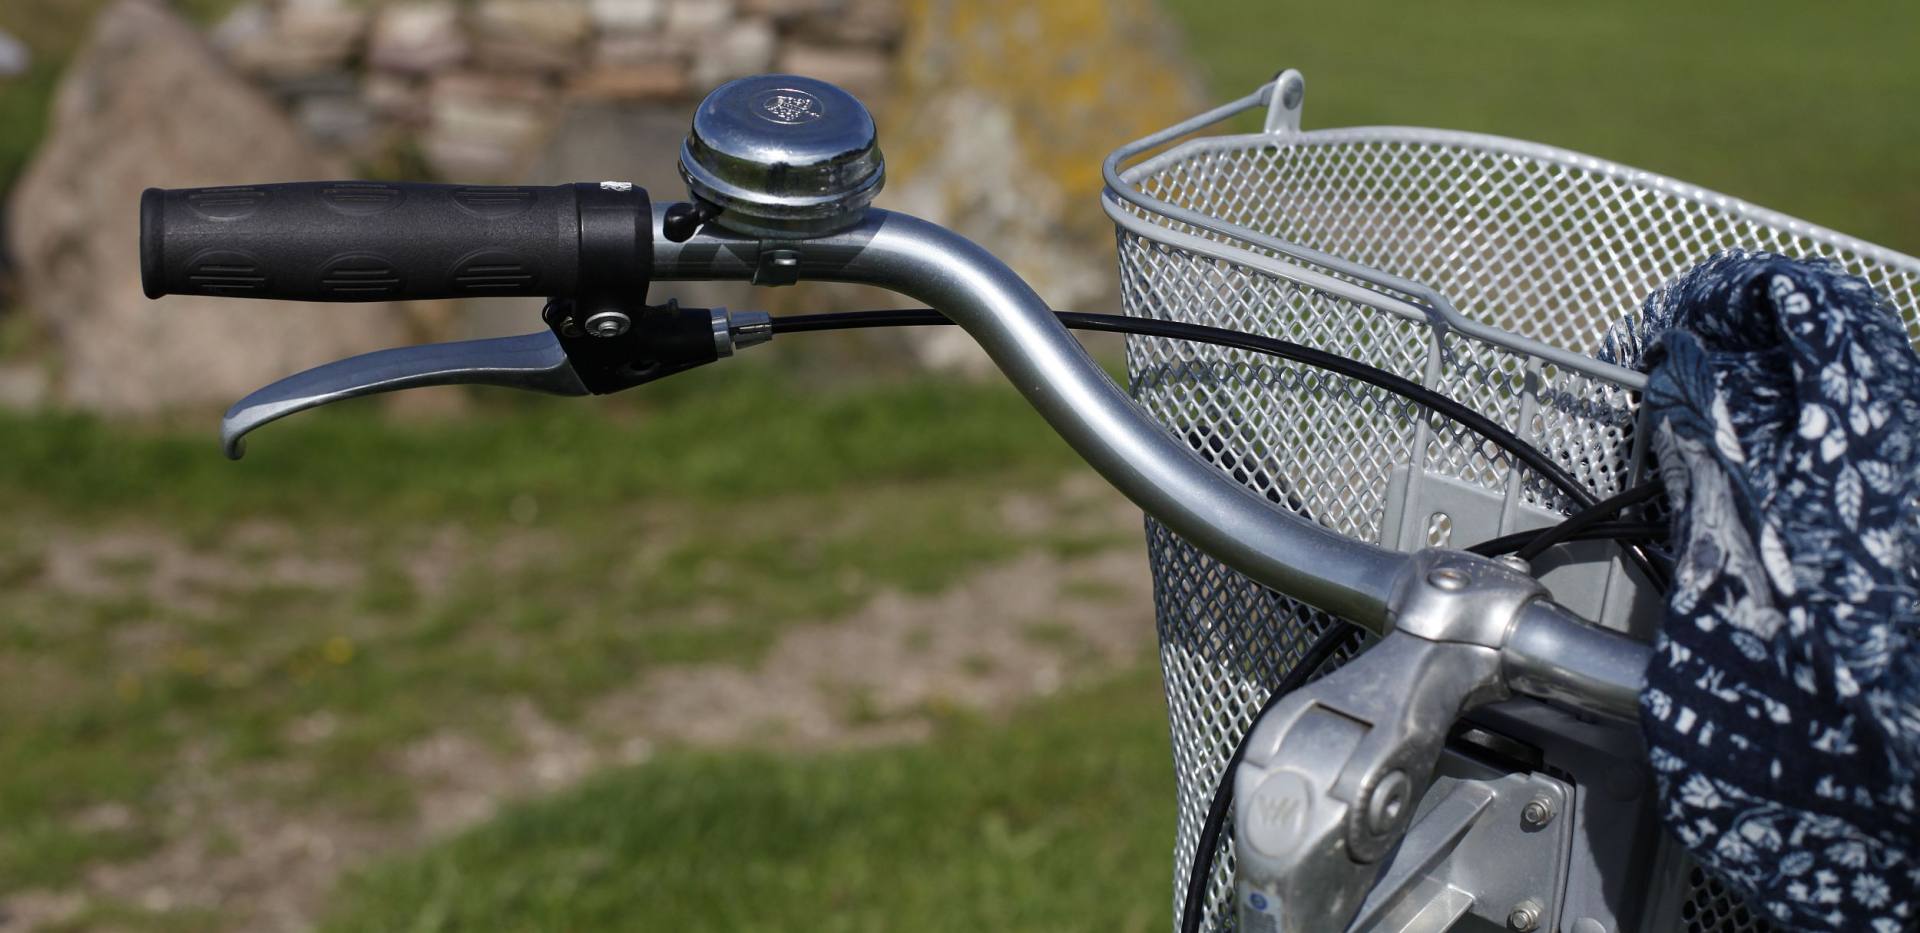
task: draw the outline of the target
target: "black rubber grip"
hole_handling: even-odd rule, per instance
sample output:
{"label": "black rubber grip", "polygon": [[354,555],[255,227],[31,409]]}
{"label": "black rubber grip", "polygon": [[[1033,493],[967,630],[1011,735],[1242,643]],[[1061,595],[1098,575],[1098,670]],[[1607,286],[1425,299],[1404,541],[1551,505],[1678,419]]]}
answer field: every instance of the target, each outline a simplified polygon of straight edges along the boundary
{"label": "black rubber grip", "polygon": [[340,302],[503,296],[579,297],[587,293],[644,291],[651,271],[651,208],[644,188],[616,183],[507,187],[370,182],[306,182],[213,188],[145,190],[141,205],[142,285],[149,298],[180,294]]}

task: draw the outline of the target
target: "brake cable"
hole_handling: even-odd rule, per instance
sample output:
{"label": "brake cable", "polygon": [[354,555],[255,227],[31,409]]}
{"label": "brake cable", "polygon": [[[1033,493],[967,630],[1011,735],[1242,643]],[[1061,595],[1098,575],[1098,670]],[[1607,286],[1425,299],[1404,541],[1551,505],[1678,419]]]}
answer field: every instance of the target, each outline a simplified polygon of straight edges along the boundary
{"label": "brake cable", "polygon": [[[1277,338],[1199,324],[1118,315],[1057,311],[1055,316],[1070,329],[1159,337],[1225,346],[1275,356],[1323,369],[1381,388],[1450,419],[1492,443],[1541,476],[1584,511],[1603,504],[1568,471],[1535,446],[1458,401],[1404,377],[1353,359]],[[937,311],[923,308],[823,313],[774,317],[770,323],[773,334],[887,327],[952,325],[952,321]],[[1628,559],[1647,580],[1663,588],[1669,577],[1667,560],[1625,535],[1618,538]]]}
{"label": "brake cable", "polygon": [[[1234,774],[1245,755],[1253,731],[1250,727],[1240,738],[1223,768],[1198,835],[1188,875],[1180,921],[1180,933],[1198,933],[1205,909],[1206,894],[1226,820],[1232,808]],[[1334,657],[1339,648],[1355,636],[1365,638],[1366,631],[1341,620],[1335,620],[1314,639],[1297,663],[1289,668],[1251,719],[1255,725],[1286,696],[1303,686]]]}
{"label": "brake cable", "polygon": [[[1485,556],[1495,556],[1511,552],[1524,561],[1532,561],[1551,547],[1567,542],[1597,538],[1653,537],[1665,534],[1666,528],[1658,523],[1610,521],[1627,509],[1654,500],[1665,490],[1659,481],[1649,481],[1629,488],[1581,510],[1551,526],[1504,536],[1475,544],[1466,550]],[[1654,583],[1664,589],[1667,580],[1655,578]]]}

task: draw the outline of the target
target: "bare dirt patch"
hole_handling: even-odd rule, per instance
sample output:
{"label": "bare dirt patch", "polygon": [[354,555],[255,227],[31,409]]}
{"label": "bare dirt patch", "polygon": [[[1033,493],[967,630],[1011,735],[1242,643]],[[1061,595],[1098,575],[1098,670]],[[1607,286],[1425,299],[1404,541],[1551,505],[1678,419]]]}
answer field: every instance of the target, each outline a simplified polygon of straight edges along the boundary
{"label": "bare dirt patch", "polygon": [[255,566],[231,554],[193,548],[176,537],[162,532],[125,530],[104,534],[56,536],[45,542],[40,582],[55,591],[90,597],[143,597],[156,603],[194,611],[211,611],[215,606],[214,594],[232,586],[234,581],[321,590],[353,586],[361,581],[362,568],[353,561],[323,558],[287,548],[287,529],[263,525],[242,525],[234,534],[233,543],[239,550],[270,549],[270,556]]}
{"label": "bare dirt patch", "polygon": [[[885,592],[848,616],[787,627],[754,665],[694,664],[649,669],[630,686],[597,699],[576,722],[557,723],[524,698],[501,701],[498,721],[511,746],[454,731],[434,734],[394,750],[386,762],[394,780],[410,788],[417,807],[407,818],[382,821],[344,815],[256,791],[275,782],[273,770],[300,769],[298,759],[236,774],[208,766],[205,753],[189,749],[166,783],[162,812],[139,815],[170,841],[145,858],[93,867],[77,890],[17,892],[0,904],[0,933],[13,933],[74,916],[102,898],[155,911],[200,910],[214,913],[231,929],[298,930],[310,928],[338,876],[373,857],[420,844],[480,823],[514,800],[565,788],[600,768],[642,761],[662,745],[778,747],[797,750],[917,739],[926,736],[938,711],[996,712],[1137,659],[1153,637],[1150,582],[1138,544],[1068,558],[1040,551],[982,569],[936,594]],[[191,581],[227,571],[217,556],[182,554],[151,541],[68,543],[47,564],[56,585],[78,588],[144,586],[155,596],[191,596]],[[1009,496],[999,506],[1008,520],[1126,532],[1138,527],[1138,513],[1103,487],[1074,482],[1051,494]],[[267,562],[294,585],[327,586],[350,569]],[[325,713],[291,722],[287,733],[296,745],[324,739],[336,725]],[[137,567],[138,573],[114,574],[121,564]],[[438,580],[415,580],[429,591]]]}
{"label": "bare dirt patch", "polygon": [[932,598],[885,594],[848,619],[800,628],[785,634],[759,666],[697,665],[663,670],[646,678],[636,691],[608,698],[597,706],[591,721],[610,733],[633,732],[664,740],[706,745],[750,742],[796,747],[883,740],[923,734],[929,707],[992,711],[1058,690],[1070,677],[1133,659],[1152,634],[1150,587],[1141,555],[1128,548],[1070,561],[1039,553],[984,571]]}

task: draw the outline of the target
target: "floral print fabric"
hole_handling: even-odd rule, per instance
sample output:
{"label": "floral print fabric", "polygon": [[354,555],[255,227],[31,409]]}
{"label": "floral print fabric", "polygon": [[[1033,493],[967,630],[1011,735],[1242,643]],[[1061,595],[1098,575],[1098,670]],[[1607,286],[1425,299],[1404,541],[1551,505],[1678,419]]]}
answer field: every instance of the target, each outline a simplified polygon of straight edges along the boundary
{"label": "floral print fabric", "polygon": [[1737,251],[1717,256],[1649,296],[1640,319],[1614,328],[1599,356],[1650,373],[1645,398],[1661,480],[1674,507],[1675,579],[1640,703],[1666,827],[1709,869],[1744,895],[1749,907],[1789,929],[1888,932],[1920,928],[1920,823],[1915,784],[1920,767],[1920,511],[1920,365],[1898,313],[1865,282],[1832,263]]}

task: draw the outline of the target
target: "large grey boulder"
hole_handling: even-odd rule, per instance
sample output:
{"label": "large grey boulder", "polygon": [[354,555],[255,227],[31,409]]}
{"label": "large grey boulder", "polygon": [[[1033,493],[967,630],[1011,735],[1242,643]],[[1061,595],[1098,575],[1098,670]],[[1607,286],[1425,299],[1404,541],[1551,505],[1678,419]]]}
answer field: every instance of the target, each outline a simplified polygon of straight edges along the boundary
{"label": "large grey boulder", "polygon": [[155,0],[120,0],[104,10],[57,90],[48,136],[17,187],[8,219],[27,310],[45,322],[59,354],[57,397],[65,403],[106,412],[141,413],[173,408],[223,406],[266,381],[343,355],[406,342],[407,322],[396,305],[323,305],[174,296],[151,302],[142,295],[138,253],[138,202],[142,189],[314,179],[336,176],[340,170],[313,155],[301,131],[256,88],[227,71],[196,32]]}

